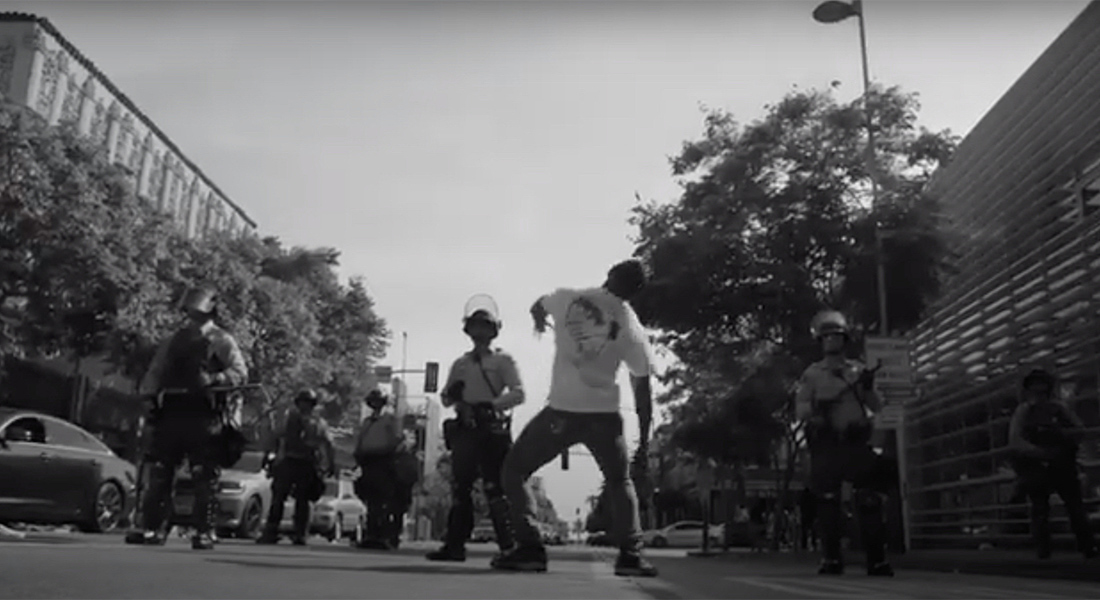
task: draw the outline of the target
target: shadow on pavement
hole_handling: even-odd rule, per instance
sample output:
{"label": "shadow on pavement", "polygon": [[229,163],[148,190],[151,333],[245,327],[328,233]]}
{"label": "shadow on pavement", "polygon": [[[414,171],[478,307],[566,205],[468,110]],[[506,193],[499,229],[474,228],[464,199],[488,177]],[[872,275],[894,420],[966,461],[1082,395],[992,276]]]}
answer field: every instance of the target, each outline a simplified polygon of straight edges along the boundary
{"label": "shadow on pavement", "polygon": [[208,558],[206,562],[236,565],[241,566],[282,570],[298,569],[303,570],[317,570],[359,572],[371,571],[376,572],[405,573],[451,575],[506,575],[510,573],[489,569],[474,569],[431,564],[419,565],[402,565],[390,566],[320,565],[315,563],[305,564],[288,564],[284,562],[268,562],[252,560],[241,560],[226,558]]}

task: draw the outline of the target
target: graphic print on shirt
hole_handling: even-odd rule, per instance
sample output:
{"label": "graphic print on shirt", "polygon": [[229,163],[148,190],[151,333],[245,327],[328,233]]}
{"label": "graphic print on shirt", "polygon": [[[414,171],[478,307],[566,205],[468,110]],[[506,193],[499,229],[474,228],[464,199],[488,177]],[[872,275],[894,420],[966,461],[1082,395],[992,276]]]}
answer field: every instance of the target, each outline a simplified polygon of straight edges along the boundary
{"label": "graphic print on shirt", "polygon": [[619,323],[605,313],[597,303],[584,296],[579,296],[570,303],[565,316],[565,328],[575,348],[574,363],[578,365],[597,359],[609,342],[618,339]]}

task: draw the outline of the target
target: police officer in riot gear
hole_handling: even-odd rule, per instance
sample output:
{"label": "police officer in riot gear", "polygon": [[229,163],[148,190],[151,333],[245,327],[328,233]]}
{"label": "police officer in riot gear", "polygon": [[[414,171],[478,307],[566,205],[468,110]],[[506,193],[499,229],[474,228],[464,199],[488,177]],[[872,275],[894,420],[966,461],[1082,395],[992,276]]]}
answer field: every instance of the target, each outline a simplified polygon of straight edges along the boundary
{"label": "police officer in riot gear", "polygon": [[845,347],[850,340],[849,326],[843,315],[835,311],[823,311],[815,317],[811,330],[824,351],[824,359],[808,367],[801,377],[796,398],[796,416],[805,424],[811,459],[810,488],[818,504],[818,520],[824,557],[818,573],[839,575],[845,571],[840,547],[843,532],[842,489],[844,481],[851,482],[854,489],[853,500],[867,557],[868,575],[892,576],[894,571],[886,560],[886,531],[884,513],[884,498],[896,476],[885,459],[876,454],[870,444],[873,427],[870,414],[882,409],[882,400],[874,388],[874,372],[865,368],[863,363],[844,357]]}
{"label": "police officer in riot gear", "polygon": [[141,385],[143,392],[157,395],[163,401],[152,409],[150,420],[153,430],[147,460],[150,464],[148,489],[143,500],[144,542],[150,544],[164,543],[160,532],[171,495],[175,471],[186,458],[189,463],[195,487],[196,534],[191,538],[193,549],[209,549],[213,547],[213,531],[217,505],[215,494],[219,473],[218,438],[224,425],[223,414],[227,409],[225,394],[210,389],[243,385],[247,378],[247,368],[242,354],[234,338],[216,324],[216,293],[212,288],[201,287],[188,290],[180,304],[189,322],[159,347]]}
{"label": "police officer in riot gear", "polygon": [[507,502],[501,486],[502,465],[512,443],[509,416],[505,413],[525,400],[524,393],[516,363],[510,355],[490,346],[502,327],[495,301],[487,296],[479,294],[467,302],[463,330],[472,340],[473,348],[453,363],[441,396],[444,407],[455,407],[457,417],[444,424],[445,441],[452,453],[454,485],[453,497],[444,544],[440,549],[426,555],[430,561],[465,561],[465,544],[474,526],[473,488],[477,479],[481,478],[498,544],[503,553],[514,546],[514,536]]}
{"label": "police officer in riot gear", "polygon": [[1057,379],[1053,373],[1043,368],[1033,368],[1027,372],[1021,383],[1021,401],[1010,422],[1009,445],[1012,450],[1011,461],[1019,479],[1022,490],[1030,500],[1031,508],[1032,533],[1036,541],[1039,559],[1048,559],[1051,555],[1050,495],[1054,491],[1062,498],[1079,550],[1087,558],[1096,557],[1097,550],[1083,502],[1077,462],[1080,432],[1084,429],[1084,424],[1074,412],[1055,398],[1054,392]]}
{"label": "police officer in riot gear", "polygon": [[275,449],[273,457],[270,447],[265,458],[265,468],[269,464],[272,478],[272,499],[264,531],[256,543],[265,544],[274,544],[278,542],[278,527],[282,520],[286,500],[293,494],[295,505],[293,520],[294,531],[291,537],[293,545],[304,545],[308,530],[310,514],[310,503],[320,498],[324,489],[324,476],[334,476],[336,471],[334,451],[327,424],[314,411],[320,399],[313,390],[304,390],[296,396],[293,407],[288,411],[286,418],[274,437]]}
{"label": "police officer in riot gear", "polygon": [[366,396],[366,404],[373,412],[364,421],[357,436],[354,457],[360,469],[360,476],[356,482],[356,492],[367,508],[366,534],[359,547],[389,550],[395,549],[400,536],[400,523],[397,519],[398,484],[396,474],[396,456],[404,441],[402,428],[395,415],[382,412],[388,403],[387,397],[379,390],[373,390]]}

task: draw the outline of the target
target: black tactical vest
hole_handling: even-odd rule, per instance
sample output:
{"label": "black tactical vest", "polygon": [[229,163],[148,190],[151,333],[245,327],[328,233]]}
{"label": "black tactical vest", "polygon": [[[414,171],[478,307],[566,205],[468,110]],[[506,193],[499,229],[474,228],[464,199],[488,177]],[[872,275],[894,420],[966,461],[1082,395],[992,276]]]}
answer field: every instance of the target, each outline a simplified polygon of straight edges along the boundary
{"label": "black tactical vest", "polygon": [[185,328],[176,333],[169,342],[167,358],[161,380],[161,388],[167,390],[187,390],[188,395],[170,395],[165,397],[164,411],[174,413],[196,413],[209,412],[211,408],[204,394],[200,375],[209,365],[211,349],[209,340],[203,333],[192,328]]}

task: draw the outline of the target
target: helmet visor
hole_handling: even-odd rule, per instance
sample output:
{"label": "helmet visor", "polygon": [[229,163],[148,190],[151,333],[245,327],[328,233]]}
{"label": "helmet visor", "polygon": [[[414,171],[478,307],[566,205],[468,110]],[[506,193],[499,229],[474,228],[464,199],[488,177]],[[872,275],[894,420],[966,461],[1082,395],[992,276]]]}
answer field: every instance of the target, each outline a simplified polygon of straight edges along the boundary
{"label": "helmet visor", "polygon": [[499,310],[497,305],[493,298],[486,294],[477,294],[469,299],[466,304],[464,311],[464,320],[470,319],[479,313],[487,320],[496,323],[500,322]]}

